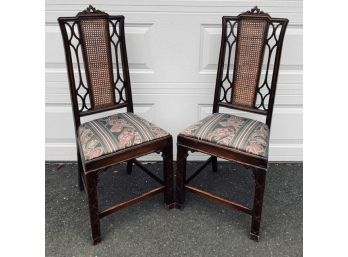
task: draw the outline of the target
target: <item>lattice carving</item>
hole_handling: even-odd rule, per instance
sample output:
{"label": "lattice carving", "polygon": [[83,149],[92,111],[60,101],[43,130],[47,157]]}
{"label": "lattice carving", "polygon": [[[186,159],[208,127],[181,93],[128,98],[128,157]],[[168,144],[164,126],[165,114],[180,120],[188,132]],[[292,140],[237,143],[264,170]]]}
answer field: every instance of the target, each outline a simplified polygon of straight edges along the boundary
{"label": "lattice carving", "polygon": [[67,32],[68,38],[68,42],[70,49],[72,57],[74,68],[74,73],[75,83],[76,87],[75,92],[78,103],[78,107],[80,112],[86,111],[91,109],[90,101],[89,94],[90,96],[90,91],[87,85],[85,74],[85,70],[83,65],[83,61],[81,45],[81,41],[78,29],[78,24],[75,20],[75,22],[65,22],[65,28]]}
{"label": "lattice carving", "polygon": [[[250,11],[246,12],[237,17],[232,17],[226,20],[226,28],[224,32],[225,47],[224,64],[221,79],[219,83],[220,91],[219,102],[244,106],[265,111],[268,111],[268,104],[271,91],[272,79],[276,51],[280,43],[279,38],[284,23],[274,22],[270,19],[269,15],[261,11],[256,6]],[[248,15],[247,19],[242,15]],[[254,20],[252,16],[256,16]],[[238,49],[237,45],[241,46]]]}
{"label": "lattice carving", "polygon": [[268,111],[268,104],[271,91],[272,78],[274,65],[275,57],[276,52],[279,45],[279,40],[280,32],[282,28],[283,24],[274,22],[270,24],[268,30],[268,36],[267,38],[263,61],[263,68],[261,76],[257,90],[257,97],[255,105],[255,108],[264,110]]}
{"label": "lattice carving", "polygon": [[124,74],[121,65],[122,61],[121,60],[120,37],[120,22],[117,20],[109,20],[110,26],[110,39],[113,49],[113,57],[116,67],[116,71],[114,74],[114,82],[113,86],[114,86],[116,100],[116,104],[123,103],[121,102],[126,102],[126,96],[125,87]]}
{"label": "lattice carving", "polygon": [[225,56],[225,65],[223,78],[221,82],[221,87],[220,102],[222,102],[231,103],[231,99],[233,87],[232,88],[233,80],[233,72],[230,68],[232,63],[230,62],[234,60],[235,52],[235,48],[237,36],[237,29],[238,25],[237,21],[227,21],[227,28],[225,32],[226,36],[225,44],[226,49]]}
{"label": "lattice carving", "polygon": [[[90,58],[89,67],[90,73],[95,75],[95,79],[104,83],[93,88],[93,91],[90,82],[88,83],[83,55],[81,31],[79,29],[79,22],[92,21],[94,23],[88,25],[93,26],[102,21],[104,17],[96,19],[84,19],[72,21],[64,21],[64,25],[66,30],[73,64],[75,84],[76,88],[74,94],[77,99],[79,112],[83,112],[92,110],[91,100],[94,100],[94,108],[101,108],[117,104],[124,103],[127,101],[124,74],[122,67],[121,45],[120,24],[119,20],[105,17],[106,24],[97,24],[105,27],[106,35],[98,35],[99,30],[90,31],[86,32],[94,36],[94,42],[91,42],[86,57]],[[91,6],[77,15],[91,16],[105,14]],[[108,49],[97,47],[98,43],[110,46],[111,55]],[[110,89],[105,83],[105,81],[110,81]],[[106,41],[101,43],[103,36]],[[111,65],[108,66],[109,60]]]}

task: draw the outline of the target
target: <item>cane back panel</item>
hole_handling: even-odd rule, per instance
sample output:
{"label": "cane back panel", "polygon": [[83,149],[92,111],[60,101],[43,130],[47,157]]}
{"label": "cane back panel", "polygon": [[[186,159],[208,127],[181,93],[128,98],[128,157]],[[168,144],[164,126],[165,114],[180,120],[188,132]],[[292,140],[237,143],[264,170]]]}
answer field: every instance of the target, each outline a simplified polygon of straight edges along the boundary
{"label": "cane back panel", "polygon": [[78,13],[76,17],[63,17],[58,19],[63,37],[65,51],[68,71],[71,97],[74,110],[78,110],[74,114],[82,116],[99,112],[123,107],[127,107],[128,111],[132,111],[132,105],[130,83],[128,66],[124,34],[124,16],[111,16],[90,6],[85,11]]}
{"label": "cane back panel", "polygon": [[113,71],[111,59],[111,49],[109,41],[109,36],[108,19],[97,19],[81,20],[79,24],[79,30],[85,66],[90,91],[91,103],[94,108],[99,108],[111,106],[115,104],[115,95],[113,85]]}
{"label": "cane back panel", "polygon": [[266,123],[270,125],[280,62],[280,58],[285,31],[288,23],[288,19],[278,19],[272,18],[255,7],[250,11],[243,13],[238,16],[224,16],[222,23],[222,35],[217,77],[214,104],[214,112],[218,112],[219,106],[228,107],[253,112],[260,114],[267,115],[267,119]]}

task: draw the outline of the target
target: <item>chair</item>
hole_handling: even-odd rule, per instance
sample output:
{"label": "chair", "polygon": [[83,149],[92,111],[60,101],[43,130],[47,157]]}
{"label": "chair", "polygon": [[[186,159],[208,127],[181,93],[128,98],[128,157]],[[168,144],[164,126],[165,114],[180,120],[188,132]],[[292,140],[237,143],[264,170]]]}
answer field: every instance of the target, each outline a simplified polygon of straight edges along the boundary
{"label": "chair", "polygon": [[[172,156],[172,136],[167,132],[133,113],[133,105],[125,41],[124,22],[124,16],[111,16],[90,6],[85,10],[79,13],[74,17],[61,17],[57,19],[62,33],[69,81],[77,146],[78,172],[79,187],[86,190],[88,201],[93,244],[101,242],[100,227],[100,219],[116,211],[164,191],[164,203],[167,208],[172,208],[174,204]],[[111,166],[127,161],[127,173],[131,175],[133,163],[137,166],[160,184],[160,186],[133,199],[113,206],[102,211],[98,210],[97,190],[98,174]],[[155,175],[139,162],[136,158],[154,152],[162,152],[164,165],[163,174],[163,180]],[[104,115],[104,117],[94,119],[81,124],[81,118],[94,114]],[[123,108],[124,112],[116,111]]]}
{"label": "chair", "polygon": [[[186,129],[178,135],[177,142],[176,200],[176,208],[183,208],[185,200],[185,191],[191,192],[246,213],[252,216],[250,239],[259,240],[262,207],[268,163],[268,153],[269,137],[283,41],[288,20],[272,18],[255,7],[254,8],[237,16],[222,16],[222,34],[212,115],[201,120]],[[249,208],[240,204],[225,199],[189,185],[191,181],[211,162],[213,171],[217,172],[217,157],[243,165],[253,170],[255,181],[253,208]],[[186,178],[186,162],[189,150],[201,152],[212,156],[188,178]],[[265,116],[265,123],[259,121],[225,113],[218,112],[220,107],[228,108],[248,112]]]}

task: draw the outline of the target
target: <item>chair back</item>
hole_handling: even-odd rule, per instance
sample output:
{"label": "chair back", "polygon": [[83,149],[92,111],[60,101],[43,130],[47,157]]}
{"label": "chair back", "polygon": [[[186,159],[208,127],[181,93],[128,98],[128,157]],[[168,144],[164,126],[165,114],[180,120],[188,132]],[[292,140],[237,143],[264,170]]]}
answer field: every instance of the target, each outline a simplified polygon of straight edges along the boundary
{"label": "chair back", "polygon": [[288,21],[287,19],[272,18],[255,7],[251,10],[236,16],[224,16],[222,19],[222,34],[220,52],[215,91],[213,113],[219,112],[219,106],[265,115],[266,117],[266,123],[270,128],[272,116],[274,100],[279,70],[283,41]]}
{"label": "chair back", "polygon": [[124,25],[124,16],[111,16],[104,12],[97,10],[90,5],[87,9],[79,13],[74,17],[60,17],[58,20],[63,39],[69,81],[69,85],[76,130],[81,123],[80,117],[111,110],[126,107],[128,112],[133,112],[133,107],[125,40]]}

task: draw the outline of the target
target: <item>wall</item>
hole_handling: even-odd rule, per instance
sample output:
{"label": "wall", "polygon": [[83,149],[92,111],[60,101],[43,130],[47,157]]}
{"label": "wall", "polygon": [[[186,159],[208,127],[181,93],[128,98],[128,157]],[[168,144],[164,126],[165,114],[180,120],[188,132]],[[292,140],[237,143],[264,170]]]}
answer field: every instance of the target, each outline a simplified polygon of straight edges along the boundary
{"label": "wall", "polygon": [[[236,15],[249,9],[257,4],[259,8],[274,17],[287,17],[290,21],[284,43],[272,128],[270,148],[270,161],[302,161],[302,78],[303,74],[302,45],[303,33],[302,10],[302,1],[164,1],[157,0],[145,1],[117,1],[105,0],[92,3],[96,8],[112,14],[123,14],[126,18],[126,40],[135,109],[137,113],[172,133],[174,137],[187,126],[211,113],[221,33],[221,16],[226,15]],[[45,23],[46,43],[46,160],[76,160],[72,115],[63,47],[57,20],[59,16],[74,16],[77,12],[86,8],[91,2],[82,0],[73,3],[69,1],[46,0],[46,19]],[[199,160],[207,158],[201,154],[194,154],[189,158]],[[144,158],[148,160],[160,160],[159,155],[152,155]]]}

